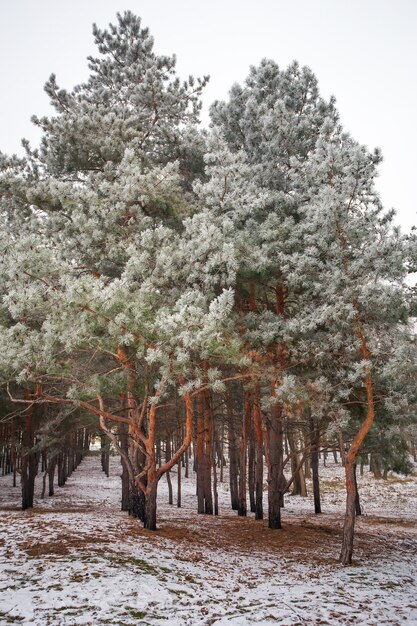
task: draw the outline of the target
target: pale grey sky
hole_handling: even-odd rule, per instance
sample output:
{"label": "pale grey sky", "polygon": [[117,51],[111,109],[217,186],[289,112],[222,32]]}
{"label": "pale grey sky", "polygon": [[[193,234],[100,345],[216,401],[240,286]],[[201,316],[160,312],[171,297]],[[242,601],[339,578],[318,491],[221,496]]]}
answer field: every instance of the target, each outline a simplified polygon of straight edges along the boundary
{"label": "pale grey sky", "polygon": [[129,9],[138,14],[154,36],[157,53],[177,54],[179,74],[183,76],[211,74],[211,81],[204,94],[205,111],[202,119],[207,123],[207,108],[214,99],[225,99],[232,83],[243,81],[251,64],[256,64],[264,57],[274,58],[282,68],[294,59],[311,67],[318,77],[323,96],[335,95],[344,127],[358,140],[372,148],[379,145],[384,155],[378,186],[386,208],[396,207],[398,214],[397,222],[406,230],[417,223],[414,181],[417,176],[417,125],[415,120],[417,96],[417,0],[241,0],[211,0],[206,3],[188,0],[0,0],[0,150],[8,153],[20,151],[20,139],[25,136],[36,144],[38,136],[30,121],[31,114],[41,115],[49,113],[48,97],[43,93],[43,84],[52,72],[56,73],[59,86],[69,88],[87,77],[86,55],[95,53],[91,31],[93,21],[102,27],[115,20],[116,13]]}

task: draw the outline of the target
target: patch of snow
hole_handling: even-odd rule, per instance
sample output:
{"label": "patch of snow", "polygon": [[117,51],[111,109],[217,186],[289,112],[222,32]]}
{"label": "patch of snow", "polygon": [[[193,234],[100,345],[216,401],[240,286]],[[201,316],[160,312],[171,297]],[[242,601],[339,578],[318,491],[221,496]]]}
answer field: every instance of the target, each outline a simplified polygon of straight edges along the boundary
{"label": "patch of snow", "polygon": [[[223,626],[322,624],[334,626],[353,624],[371,626],[417,624],[416,580],[417,574],[417,477],[391,477],[386,481],[377,481],[368,473],[358,478],[364,516],[357,518],[354,565],[344,569],[337,563],[345,497],[342,467],[328,460],[327,467],[320,467],[323,514],[315,517],[311,498],[286,496],[282,531],[268,530],[266,521],[255,521],[252,515],[240,519],[230,509],[227,483],[219,484],[220,516],[200,516],[196,512],[195,479],[182,479],[182,507],[169,506],[166,479],[161,480],[158,499],[159,530],[154,533],[142,529],[139,521],[120,511],[120,463],[117,457],[111,457],[111,474],[108,479],[100,470],[100,457],[92,455],[85,458],[63,488],[56,488],[56,496],[42,500],[38,491],[33,511],[19,511],[20,487],[12,488],[12,476],[0,477],[0,624],[17,623],[39,626],[71,625],[153,625],[192,626],[200,624]],[[176,473],[171,474],[175,493]]]}

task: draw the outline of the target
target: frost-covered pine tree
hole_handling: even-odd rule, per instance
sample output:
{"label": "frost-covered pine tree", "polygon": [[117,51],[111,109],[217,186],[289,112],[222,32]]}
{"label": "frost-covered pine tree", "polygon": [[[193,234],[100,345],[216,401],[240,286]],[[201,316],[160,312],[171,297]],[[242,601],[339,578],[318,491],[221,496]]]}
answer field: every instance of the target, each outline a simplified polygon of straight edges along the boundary
{"label": "frost-covered pine tree", "polygon": [[288,482],[284,478],[283,430],[286,417],[283,404],[275,397],[287,368],[294,366],[289,344],[295,341],[294,315],[301,294],[300,285],[291,269],[291,261],[303,255],[299,208],[293,175],[294,161],[303,163],[314,150],[324,124],[337,125],[337,115],[333,100],[326,102],[320,97],[316,78],[308,68],[300,68],[296,62],[283,71],[273,61],[265,60],[257,67],[252,67],[244,86],[234,85],[228,103],[214,103],[211,113],[215,136],[213,147],[208,157],[211,180],[205,185],[203,193],[213,212],[233,221],[237,248],[241,251],[239,281],[240,317],[245,316],[247,352],[262,360],[265,377],[262,385],[264,402],[269,411],[266,423],[269,471],[268,491],[269,527],[281,528],[281,501]]}
{"label": "frost-covered pine tree", "polygon": [[[262,362],[263,381],[273,383],[266,425],[269,449],[269,526],[280,528],[280,501],[287,482],[283,478],[283,428],[302,404],[349,426],[346,456],[347,508],[341,561],[347,564],[352,558],[354,518],[353,466],[360,446],[374,421],[376,413],[375,380],[381,385],[389,370],[394,377],[401,353],[411,365],[413,357],[407,318],[409,308],[404,281],[409,250],[406,241],[392,225],[392,214],[384,215],[374,184],[380,153],[371,154],[344,133],[339,125],[333,99],[328,104],[320,98],[316,80],[308,68],[300,69],[296,63],[282,73],[273,62],[264,61],[259,68],[253,68],[244,87],[233,86],[228,104],[218,103],[211,109],[215,132],[207,159],[210,179],[200,190],[216,219],[232,220],[239,260],[237,304],[243,301],[237,323],[242,325],[242,313],[245,317],[245,350]],[[388,393],[387,408],[393,395]]]}
{"label": "frost-covered pine tree", "polygon": [[[120,450],[133,487],[145,494],[145,510],[141,514],[148,529],[156,527],[156,495],[159,478],[174,465],[191,441],[193,407],[190,394],[204,384],[199,364],[208,350],[214,354],[232,338],[234,329],[227,328],[227,318],[233,303],[234,251],[221,228],[211,224],[203,214],[185,219],[184,214],[191,213],[190,178],[202,144],[195,129],[202,81],[181,83],[174,75],[175,59],[155,56],[150,35],[129,12],[107,31],[94,30],[101,58],[90,59],[91,79],[69,92],[57,89],[54,77],[45,86],[57,111],[56,117],[35,120],[45,132],[39,150],[27,149],[26,160],[2,157],[1,208],[10,228],[1,233],[3,310],[1,333],[2,369],[6,377],[19,383],[43,385],[36,402],[72,403],[99,416],[102,426],[117,446],[113,424],[129,425],[132,453]],[[155,455],[158,403],[163,396],[179,393],[184,400],[185,436],[178,450],[158,469]],[[128,397],[120,415],[120,393]],[[216,383],[217,373],[210,372],[211,385]],[[143,453],[139,464],[136,448]]]}
{"label": "frost-covered pine tree", "polygon": [[335,415],[347,425],[351,423],[349,436],[346,442],[345,465],[347,493],[346,513],[341,561],[347,565],[352,560],[355,508],[354,464],[361,445],[378,415],[378,406],[383,397],[385,405],[381,412],[393,410],[398,396],[394,391],[402,374],[399,362],[404,359],[403,367],[412,367],[413,353],[408,322],[409,308],[406,285],[408,249],[406,240],[392,224],[393,213],[384,214],[374,183],[380,158],[379,152],[370,153],[339,128],[324,126],[314,151],[302,165],[295,164],[302,229],[305,258],[293,265],[303,283],[305,308],[300,320],[305,329],[300,338],[301,345],[315,361],[317,373],[327,373],[336,402]]}

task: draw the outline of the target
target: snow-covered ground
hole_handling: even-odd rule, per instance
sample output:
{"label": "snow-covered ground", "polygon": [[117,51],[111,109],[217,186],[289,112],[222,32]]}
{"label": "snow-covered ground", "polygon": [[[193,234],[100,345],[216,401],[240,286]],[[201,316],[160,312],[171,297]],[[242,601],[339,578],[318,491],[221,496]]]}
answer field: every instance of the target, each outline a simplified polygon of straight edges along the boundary
{"label": "snow-covered ground", "polygon": [[[407,478],[391,477],[386,481],[377,481],[368,474],[359,480],[364,516],[358,519],[353,567],[343,568],[338,563],[344,500],[343,468],[331,462],[321,470],[324,514],[314,517],[311,498],[287,497],[283,514],[284,530],[269,531],[266,522],[255,521],[252,514],[243,519],[229,510],[227,485],[219,485],[220,515],[216,517],[196,515],[195,481],[183,479],[183,508],[168,505],[166,481],[162,478],[158,503],[159,530],[153,533],[142,529],[139,522],[119,511],[120,485],[118,457],[111,458],[111,475],[108,479],[100,472],[98,456],[88,456],[73,474],[64,488],[57,488],[54,498],[37,499],[33,511],[18,511],[20,490],[11,486],[11,476],[0,478],[0,624],[73,625],[198,625],[330,625],[355,624],[392,626],[417,623],[417,475]],[[176,475],[172,474],[175,494]]]}

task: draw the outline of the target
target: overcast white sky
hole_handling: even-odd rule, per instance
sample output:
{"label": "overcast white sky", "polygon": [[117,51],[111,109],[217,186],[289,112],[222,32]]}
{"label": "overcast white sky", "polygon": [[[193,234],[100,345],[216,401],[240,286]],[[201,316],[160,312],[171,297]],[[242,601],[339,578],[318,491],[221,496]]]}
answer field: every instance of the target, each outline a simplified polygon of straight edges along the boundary
{"label": "overcast white sky", "polygon": [[87,77],[86,55],[95,54],[91,30],[94,21],[102,28],[115,19],[116,13],[129,9],[138,14],[154,36],[157,53],[177,53],[179,74],[183,76],[211,74],[211,79],[204,96],[205,112],[202,119],[207,123],[207,109],[212,100],[226,98],[231,84],[245,80],[250,64],[256,64],[264,57],[273,58],[283,68],[294,59],[311,67],[318,77],[323,96],[335,94],[343,125],[356,139],[372,148],[379,145],[384,155],[378,186],[386,208],[396,207],[398,214],[397,221],[406,230],[417,223],[414,181],[417,176],[417,0],[237,0],[211,0],[206,3],[189,0],[0,0],[0,150],[4,152],[20,152],[20,139],[25,136],[35,143],[39,137],[29,121],[32,114],[49,114],[48,99],[42,88],[45,81],[53,71],[61,87],[70,88]]}

